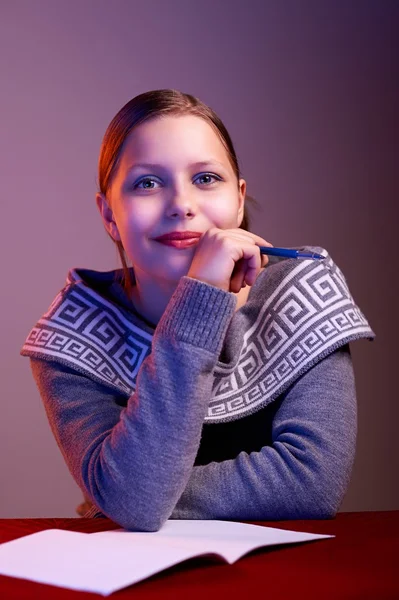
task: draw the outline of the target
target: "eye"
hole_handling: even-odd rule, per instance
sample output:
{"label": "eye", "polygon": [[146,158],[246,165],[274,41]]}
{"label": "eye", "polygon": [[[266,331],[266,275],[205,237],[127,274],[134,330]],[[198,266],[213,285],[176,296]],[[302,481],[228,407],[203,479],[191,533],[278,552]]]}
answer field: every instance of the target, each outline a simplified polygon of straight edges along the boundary
{"label": "eye", "polygon": [[[149,177],[144,177],[136,183],[134,184],[133,189],[137,189],[143,183],[151,182],[154,183],[158,183],[153,178]],[[146,187],[142,187],[139,189],[155,189],[152,187],[144,186]]]}
{"label": "eye", "polygon": [[[197,178],[209,178],[218,180],[216,181],[221,181],[221,178],[218,176],[214,174],[210,173],[204,173],[199,175],[198,174]],[[208,182],[210,181],[203,183],[203,185],[209,185],[215,182]]]}
{"label": "eye", "polygon": [[[133,189],[152,190],[157,188],[150,184],[159,183],[152,177],[147,176],[142,178],[137,182],[133,185]],[[195,181],[198,179],[206,179],[206,181],[199,182],[201,186],[202,185],[209,186],[218,181],[222,181],[222,178],[212,173],[203,173],[198,175],[194,180]],[[217,181],[215,181],[209,181],[213,179]]]}

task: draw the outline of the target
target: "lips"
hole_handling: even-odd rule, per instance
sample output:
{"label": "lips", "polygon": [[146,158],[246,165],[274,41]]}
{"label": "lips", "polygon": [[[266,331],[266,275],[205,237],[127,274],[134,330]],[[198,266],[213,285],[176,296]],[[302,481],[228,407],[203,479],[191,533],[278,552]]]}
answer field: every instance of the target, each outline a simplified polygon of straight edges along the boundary
{"label": "lips", "polygon": [[157,242],[180,249],[184,249],[193,246],[198,243],[200,236],[201,238],[202,233],[198,232],[188,231],[182,231],[180,232],[176,231],[174,232],[170,232],[156,238],[154,238]]}
{"label": "lips", "polygon": [[173,232],[169,232],[155,238],[154,239],[158,241],[173,240],[179,240],[192,239],[201,237],[202,233],[201,232],[187,231],[175,231]]}

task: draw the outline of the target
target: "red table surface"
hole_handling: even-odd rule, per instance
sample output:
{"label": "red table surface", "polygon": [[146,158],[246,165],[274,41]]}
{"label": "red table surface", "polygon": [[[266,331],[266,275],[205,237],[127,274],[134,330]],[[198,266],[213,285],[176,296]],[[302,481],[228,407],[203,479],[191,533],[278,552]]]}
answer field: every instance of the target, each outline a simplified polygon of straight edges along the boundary
{"label": "red table surface", "polygon": [[[165,600],[226,598],[255,599],[259,598],[278,599],[330,599],[353,598],[364,600],[399,599],[399,511],[363,512],[339,513],[334,519],[261,522],[252,522],[258,525],[301,531],[335,535],[337,537],[303,543],[256,550],[231,565],[226,564],[211,557],[196,558],[168,569],[138,583],[112,593],[111,597],[131,598],[135,600],[161,598]],[[0,519],[0,544],[45,529],[64,529],[88,533],[118,528],[117,524],[105,518],[88,519],[80,518],[42,518],[38,519]],[[0,575],[0,600],[28,599],[51,600],[68,600],[74,598],[104,598],[99,594],[76,591]]]}

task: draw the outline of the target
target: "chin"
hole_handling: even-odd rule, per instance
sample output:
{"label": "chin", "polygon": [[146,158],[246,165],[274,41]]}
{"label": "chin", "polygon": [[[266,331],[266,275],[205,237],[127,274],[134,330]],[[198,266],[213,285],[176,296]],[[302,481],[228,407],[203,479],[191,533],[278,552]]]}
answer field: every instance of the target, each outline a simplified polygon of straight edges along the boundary
{"label": "chin", "polygon": [[178,283],[182,277],[187,275],[189,270],[189,265],[187,267],[179,269],[164,269],[159,273],[153,273],[153,279],[160,279],[169,281],[172,283]]}

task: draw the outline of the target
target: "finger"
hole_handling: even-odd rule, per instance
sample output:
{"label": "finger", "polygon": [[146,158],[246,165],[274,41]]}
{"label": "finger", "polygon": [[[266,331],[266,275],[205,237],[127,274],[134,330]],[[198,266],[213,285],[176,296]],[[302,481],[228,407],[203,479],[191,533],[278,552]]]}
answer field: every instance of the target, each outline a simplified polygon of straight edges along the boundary
{"label": "finger", "polygon": [[230,281],[230,291],[236,293],[237,293],[246,285],[244,280],[247,269],[246,260],[244,259],[239,259],[235,264]]}
{"label": "finger", "polygon": [[273,247],[273,246],[270,242],[263,238],[255,234],[252,234],[255,242],[258,246],[264,246]]}
{"label": "finger", "polygon": [[247,231],[242,229],[233,229],[231,230],[226,230],[231,232],[231,234],[234,234],[243,238],[252,240],[256,245],[260,245],[264,246],[273,247],[273,245],[268,241],[264,238],[252,232]]}
{"label": "finger", "polygon": [[[245,241],[247,249],[247,255],[244,251],[245,246],[241,246],[241,252],[243,252],[243,257],[237,260],[233,269],[230,281],[231,285],[231,290],[238,291],[247,284],[253,285],[261,269],[268,265],[269,259],[268,255],[262,254],[258,249],[258,245],[253,238],[249,236],[247,232],[240,230],[230,230],[227,237],[230,239],[234,239],[241,243]],[[261,244],[270,247],[274,247],[265,239]],[[258,257],[251,260],[254,262],[248,262],[250,257],[258,255]],[[262,241],[263,239],[253,235]],[[250,245],[248,247],[248,241]]]}
{"label": "finger", "polygon": [[266,255],[261,254],[261,268],[262,268],[266,267],[269,262],[269,257]]}
{"label": "finger", "polygon": [[244,276],[244,280],[247,284],[251,286],[254,284],[257,277],[260,271],[262,262],[261,261],[261,255],[259,250],[256,246],[252,245],[244,248],[243,249],[246,267],[246,271]]}

